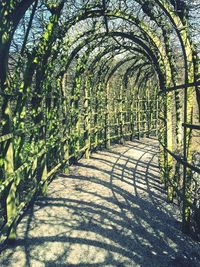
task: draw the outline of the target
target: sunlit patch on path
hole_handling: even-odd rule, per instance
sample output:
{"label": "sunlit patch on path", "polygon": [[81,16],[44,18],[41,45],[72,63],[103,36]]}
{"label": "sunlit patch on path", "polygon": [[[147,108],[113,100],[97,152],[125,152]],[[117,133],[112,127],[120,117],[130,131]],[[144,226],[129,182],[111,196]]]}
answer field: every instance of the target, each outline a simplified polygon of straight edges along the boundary
{"label": "sunlit patch on path", "polygon": [[104,150],[93,154],[89,160],[82,159],[76,166],[71,166],[69,175],[61,175],[49,185],[48,196],[39,198],[32,209],[26,215],[18,227],[18,239],[15,247],[9,248],[3,252],[0,258],[0,266],[35,266],[112,266],[183,266],[200,266],[200,245],[181,232],[180,227],[178,209],[175,205],[167,204],[165,191],[159,181],[159,172],[157,158],[158,150],[156,141],[152,139],[143,139],[139,141],[128,142],[124,145],[115,145],[109,150]]}

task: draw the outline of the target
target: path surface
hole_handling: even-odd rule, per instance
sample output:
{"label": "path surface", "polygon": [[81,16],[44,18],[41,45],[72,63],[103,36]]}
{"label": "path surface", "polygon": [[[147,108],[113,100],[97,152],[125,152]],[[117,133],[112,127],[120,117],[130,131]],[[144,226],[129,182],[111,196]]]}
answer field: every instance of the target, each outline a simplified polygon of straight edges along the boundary
{"label": "path surface", "polygon": [[124,266],[163,267],[168,266],[195,267],[200,266],[200,245],[181,233],[180,228],[180,220],[177,207],[167,203],[166,196],[162,186],[159,182],[159,171],[157,161],[157,142],[152,139],[142,139],[141,141],[127,142],[125,146],[117,145],[108,150],[92,154],[91,160],[82,159],[77,166],[72,166],[69,175],[62,175],[51,183],[47,197],[38,199],[34,206],[23,219],[18,228],[18,239],[15,247],[6,249],[0,257],[0,266],[26,267],[55,266],[78,266],[82,267],[99,266]]}

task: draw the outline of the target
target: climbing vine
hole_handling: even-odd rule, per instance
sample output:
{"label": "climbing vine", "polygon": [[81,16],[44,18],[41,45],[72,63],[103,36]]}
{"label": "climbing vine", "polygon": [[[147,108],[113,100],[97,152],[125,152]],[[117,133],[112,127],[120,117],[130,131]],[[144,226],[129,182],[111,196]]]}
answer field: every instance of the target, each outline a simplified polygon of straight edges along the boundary
{"label": "climbing vine", "polygon": [[[92,151],[104,147],[108,148],[115,142],[123,143],[128,139],[157,136],[160,143],[159,163],[160,167],[160,178],[166,188],[169,202],[179,200],[182,210],[183,231],[188,232],[191,228],[190,217],[199,218],[200,210],[196,195],[192,191],[200,170],[193,158],[200,153],[197,149],[194,130],[199,130],[199,73],[200,69],[198,47],[194,43],[188,26],[190,22],[187,3],[176,11],[175,1],[152,0],[118,1],[114,4],[109,1],[63,1],[32,0],[6,1],[2,0],[0,4],[0,119],[0,211],[1,245],[8,239],[16,239],[15,229],[22,212],[38,193],[47,194],[48,184],[59,171],[67,172],[69,165],[78,161],[80,157],[89,158]],[[19,40],[21,35],[23,40]]]}

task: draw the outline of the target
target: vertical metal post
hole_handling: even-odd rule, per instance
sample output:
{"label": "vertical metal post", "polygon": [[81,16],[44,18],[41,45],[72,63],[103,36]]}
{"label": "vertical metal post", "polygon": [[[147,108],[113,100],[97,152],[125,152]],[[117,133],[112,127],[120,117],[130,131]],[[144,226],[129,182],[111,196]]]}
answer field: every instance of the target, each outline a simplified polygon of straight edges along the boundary
{"label": "vertical metal post", "polygon": [[130,123],[131,135],[130,140],[133,141],[134,135],[134,105],[133,94],[131,93],[132,91],[130,93],[130,99],[131,97],[130,102]]}
{"label": "vertical metal post", "polygon": [[[17,175],[12,183],[9,190],[6,201],[6,210],[7,222],[11,220],[16,215],[17,203],[17,195],[16,197],[17,186],[19,182],[19,178]],[[3,144],[3,155],[5,159],[4,168],[5,175],[5,179],[7,179],[10,175],[14,174],[14,152],[13,141],[14,140],[10,139]],[[3,100],[4,101],[2,109],[2,116],[4,120],[5,124],[3,130],[3,134],[7,134],[12,132],[12,113],[9,100],[6,96]],[[9,239],[13,241],[16,237],[16,230],[14,225],[10,232]]]}
{"label": "vertical metal post", "polygon": [[85,110],[84,119],[84,131],[85,131],[84,136],[85,148],[86,146],[85,155],[86,159],[88,159],[90,156],[90,123],[90,109],[89,105],[90,89],[90,84],[88,78],[85,83],[84,90],[84,98],[85,96],[84,103],[84,112]]}
{"label": "vertical metal post", "polygon": [[[185,164],[183,166],[183,199],[182,218],[182,228],[183,232],[188,233],[189,231],[189,220],[190,212],[188,207],[187,209],[187,200],[186,193],[187,175],[187,168]],[[187,161],[187,129],[188,128],[184,127],[183,148],[183,155],[184,161]],[[187,86],[184,90],[184,124],[188,123],[187,122],[187,99],[188,91]]]}
{"label": "vertical metal post", "polygon": [[106,111],[105,116],[105,139],[104,137],[105,141],[105,147],[108,148],[110,147],[110,128],[109,130],[110,117],[109,110],[110,112],[109,101],[109,82],[106,86],[106,108],[105,113]]}
{"label": "vertical metal post", "polygon": [[138,140],[140,139],[140,101],[139,97],[136,101],[136,116],[137,120],[136,118],[137,122],[137,126]]}

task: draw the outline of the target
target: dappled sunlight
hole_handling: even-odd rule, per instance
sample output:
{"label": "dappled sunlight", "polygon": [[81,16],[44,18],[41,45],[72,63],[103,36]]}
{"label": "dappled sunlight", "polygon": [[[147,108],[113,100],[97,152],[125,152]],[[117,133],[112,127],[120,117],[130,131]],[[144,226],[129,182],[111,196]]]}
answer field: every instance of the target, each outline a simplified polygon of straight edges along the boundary
{"label": "dappled sunlight", "polygon": [[[200,7],[199,0],[82,0],[0,0],[0,252],[5,250],[1,261],[3,265],[46,266],[62,265],[81,266],[122,266],[165,265],[188,266],[198,264],[198,257],[193,251],[194,243],[189,239],[200,241],[200,75]],[[10,247],[5,253],[6,246],[14,244],[13,252]],[[29,209],[28,215],[24,217],[24,213]],[[188,238],[181,234],[180,229]]]}
{"label": "dappled sunlight", "polygon": [[169,204],[160,182],[157,161],[157,141],[151,140],[151,147],[148,143],[146,138],[139,142],[129,142],[124,146],[116,145],[109,150],[100,151],[92,154],[89,160],[82,159],[77,165],[71,166],[69,175],[61,175],[49,185],[48,197],[40,197],[18,226],[18,237],[15,246],[4,251],[0,261],[1,266],[106,266],[178,266],[177,261],[184,266],[197,266],[200,262],[199,245],[181,232],[180,225],[180,216],[175,205]]}

